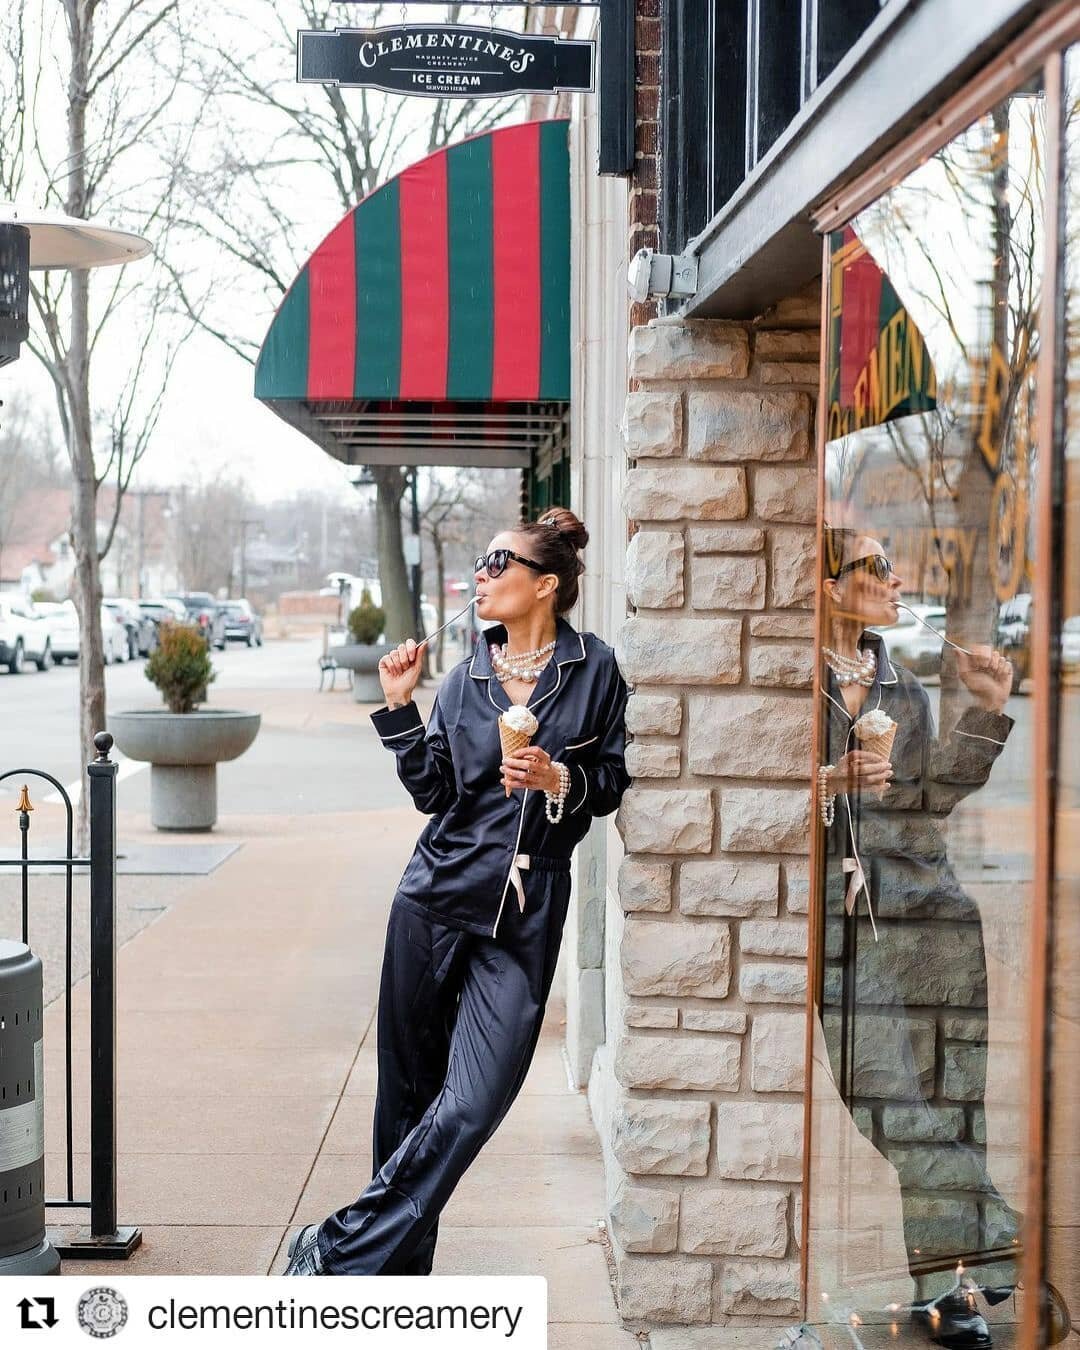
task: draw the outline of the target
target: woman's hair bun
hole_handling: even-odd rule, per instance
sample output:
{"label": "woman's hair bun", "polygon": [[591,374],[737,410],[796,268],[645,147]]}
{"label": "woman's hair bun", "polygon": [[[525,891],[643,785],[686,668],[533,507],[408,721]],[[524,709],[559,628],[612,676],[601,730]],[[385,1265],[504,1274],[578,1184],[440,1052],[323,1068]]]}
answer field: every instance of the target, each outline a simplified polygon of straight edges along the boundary
{"label": "woman's hair bun", "polygon": [[555,507],[546,512],[538,519],[537,524],[553,528],[569,543],[577,550],[584,549],[589,539],[589,533],[581,520],[569,508]]}
{"label": "woman's hair bun", "polygon": [[576,603],[578,595],[578,577],[586,570],[578,552],[586,546],[590,535],[581,521],[569,508],[553,507],[541,514],[535,522],[519,526],[515,532],[525,539],[530,556],[546,570],[558,577],[558,593],[555,613],[567,613]]}

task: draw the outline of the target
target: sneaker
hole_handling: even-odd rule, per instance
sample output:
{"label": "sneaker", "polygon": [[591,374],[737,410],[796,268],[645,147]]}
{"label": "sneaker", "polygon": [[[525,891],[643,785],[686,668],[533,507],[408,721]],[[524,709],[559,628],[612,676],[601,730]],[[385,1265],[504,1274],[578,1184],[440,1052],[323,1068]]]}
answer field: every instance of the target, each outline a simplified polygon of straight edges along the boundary
{"label": "sneaker", "polygon": [[964,1295],[954,1294],[923,1304],[912,1305],[911,1322],[925,1331],[930,1341],[951,1350],[990,1350],[993,1344],[992,1337],[986,1321]]}
{"label": "sneaker", "polygon": [[1070,1312],[1064,1298],[1056,1287],[1047,1280],[1044,1285],[1047,1299],[1045,1332],[1047,1345],[1055,1345],[1068,1337],[1073,1328]]}
{"label": "sneaker", "polygon": [[288,1264],[283,1274],[287,1276],[317,1276],[326,1274],[318,1244],[319,1225],[313,1224],[301,1228],[291,1239],[288,1248]]}

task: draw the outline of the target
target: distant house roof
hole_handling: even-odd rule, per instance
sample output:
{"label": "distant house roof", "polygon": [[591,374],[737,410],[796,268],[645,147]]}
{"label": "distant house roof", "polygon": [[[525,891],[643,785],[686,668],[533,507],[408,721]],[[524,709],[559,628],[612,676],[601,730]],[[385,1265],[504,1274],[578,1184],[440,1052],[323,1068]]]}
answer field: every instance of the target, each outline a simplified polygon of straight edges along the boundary
{"label": "distant house roof", "polygon": [[0,584],[17,584],[26,569],[36,564],[47,568],[57,560],[52,546],[69,531],[71,510],[70,490],[63,488],[30,489],[19,501],[6,536],[0,543]]}
{"label": "distant house roof", "polygon": [[[37,565],[46,569],[57,562],[56,544],[70,533],[71,517],[71,492],[68,487],[30,489],[19,499],[6,535],[0,542],[0,585],[18,584],[27,568]],[[143,518],[142,525],[144,558],[149,562],[165,553],[167,526],[165,493],[145,496],[142,505]],[[116,497],[114,488],[103,484],[98,493],[98,513],[99,531],[106,528],[111,519]],[[131,535],[138,531],[140,505],[137,498],[126,494],[121,507],[121,520],[126,531]]]}

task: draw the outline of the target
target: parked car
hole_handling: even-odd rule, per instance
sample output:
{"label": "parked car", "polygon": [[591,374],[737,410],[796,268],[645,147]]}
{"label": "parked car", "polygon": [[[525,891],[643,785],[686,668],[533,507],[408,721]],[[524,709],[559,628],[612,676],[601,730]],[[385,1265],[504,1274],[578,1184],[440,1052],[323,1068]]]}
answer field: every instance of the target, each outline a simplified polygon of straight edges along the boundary
{"label": "parked car", "polygon": [[49,669],[53,663],[50,628],[47,618],[35,612],[32,603],[18,596],[0,596],[0,665],[6,665],[10,674],[21,674],[27,661],[32,662],[42,671]]}
{"label": "parked car", "polygon": [[262,646],[263,636],[261,619],[249,602],[245,599],[236,599],[223,602],[221,607],[225,617],[225,639],[245,641],[249,647]]}
{"label": "parked car", "polygon": [[1061,665],[1064,670],[1074,671],[1080,668],[1080,616],[1073,616],[1065,619],[1062,629],[1061,646]]}
{"label": "parked car", "polygon": [[157,644],[157,636],[156,627],[150,619],[143,614],[137,601],[120,598],[106,598],[103,602],[105,606],[123,619],[128,639],[128,659],[134,659],[141,655],[147,655]]}
{"label": "parked car", "polygon": [[102,602],[100,613],[103,647],[103,659],[105,665],[126,662],[130,656],[130,643],[127,625],[123,614]]}
{"label": "parked car", "polygon": [[162,597],[160,598],[144,598],[138,602],[141,613],[153,624],[155,632],[155,646],[162,624],[168,622],[187,623],[191,622],[188,612],[182,602],[172,598]]}
{"label": "parked car", "polygon": [[190,621],[195,623],[201,630],[208,646],[223,650],[226,644],[225,617],[222,607],[208,592],[192,592],[190,593],[170,593],[167,598],[179,600],[184,605]]}
{"label": "parked car", "polygon": [[[913,674],[923,677],[940,674],[943,642],[936,634],[945,632],[947,612],[944,607],[913,603],[910,612],[901,609],[897,622],[890,626],[877,629],[885,638],[890,657]],[[919,622],[915,615],[924,621]]]}
{"label": "parked car", "polygon": [[1032,596],[1028,593],[1021,593],[1002,603],[999,610],[994,644],[1011,662],[1013,669],[1012,693],[1018,692],[1022,681],[1031,675],[1031,644]]}
{"label": "parked car", "polygon": [[79,638],[80,626],[77,612],[73,601],[69,599],[62,602],[38,602],[35,606],[37,613],[44,617],[49,628],[53,659],[56,665],[68,660],[77,661],[79,653]]}

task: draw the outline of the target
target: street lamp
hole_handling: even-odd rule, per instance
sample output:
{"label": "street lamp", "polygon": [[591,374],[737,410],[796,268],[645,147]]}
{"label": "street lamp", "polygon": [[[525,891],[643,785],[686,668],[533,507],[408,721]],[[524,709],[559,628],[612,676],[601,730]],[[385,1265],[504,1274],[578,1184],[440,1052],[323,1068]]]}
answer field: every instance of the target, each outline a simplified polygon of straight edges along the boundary
{"label": "street lamp", "polygon": [[29,274],[31,270],[56,269],[87,269],[95,266],[122,264],[146,255],[151,249],[150,242],[132,233],[113,229],[58,213],[40,212],[20,207],[12,203],[0,203],[0,368],[18,359],[21,345],[29,337]]}

